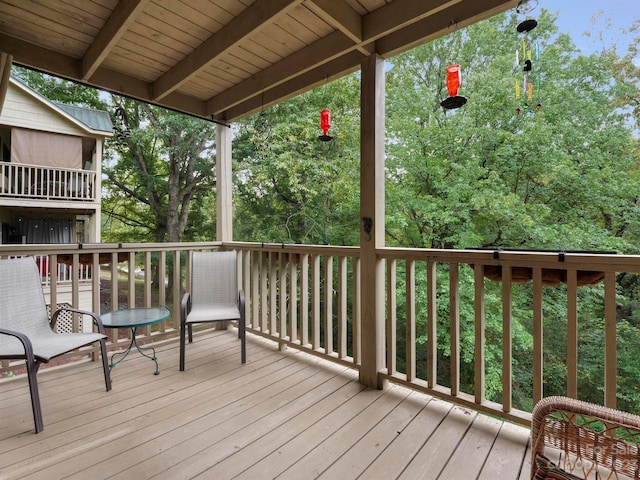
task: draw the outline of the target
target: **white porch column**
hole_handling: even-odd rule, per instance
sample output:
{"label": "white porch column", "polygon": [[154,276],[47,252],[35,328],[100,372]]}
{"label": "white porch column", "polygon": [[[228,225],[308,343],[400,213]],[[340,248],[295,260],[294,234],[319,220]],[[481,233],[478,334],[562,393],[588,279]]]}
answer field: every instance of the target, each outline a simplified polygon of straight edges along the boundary
{"label": "white porch column", "polygon": [[384,263],[376,257],[376,248],[385,247],[385,177],[384,172],[385,154],[385,61],[375,53],[363,61],[361,67],[361,128],[360,203],[361,299],[361,365],[359,377],[361,383],[374,388],[384,388],[383,382],[378,379],[378,372],[384,367],[384,341],[385,337],[384,306]]}
{"label": "white porch column", "polygon": [[216,127],[216,204],[217,208],[216,227],[216,240],[221,241],[232,241],[233,237],[232,210],[232,137],[231,128],[223,125],[218,124]]}
{"label": "white porch column", "polygon": [[92,162],[93,168],[96,173],[93,189],[94,187],[93,195],[97,204],[89,219],[88,230],[88,241],[92,243],[101,243],[101,198],[102,163],[104,148],[104,138],[96,139],[95,147],[95,151],[93,155]]}

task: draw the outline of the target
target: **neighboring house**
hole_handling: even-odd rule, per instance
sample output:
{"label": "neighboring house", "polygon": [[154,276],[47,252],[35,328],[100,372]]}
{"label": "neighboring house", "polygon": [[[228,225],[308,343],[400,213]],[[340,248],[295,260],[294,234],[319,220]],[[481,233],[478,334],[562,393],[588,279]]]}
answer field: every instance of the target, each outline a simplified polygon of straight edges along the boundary
{"label": "neighboring house", "polygon": [[[50,101],[34,91],[11,76],[0,111],[0,244],[100,243],[101,207],[101,164],[105,138],[113,136],[111,120],[107,112]],[[59,284],[57,304],[72,304],[72,283],[71,266],[60,262],[56,274]],[[91,283],[91,267],[82,265],[77,273],[80,281],[78,307],[92,311]],[[51,278],[48,257],[36,257],[45,287]],[[63,332],[72,327],[72,318],[61,318]],[[49,305],[49,289],[45,288],[45,296]],[[91,331],[90,321],[83,329]]]}
{"label": "neighboring house", "polygon": [[0,113],[0,243],[100,243],[101,206],[101,162],[105,138],[113,136],[111,120],[107,112],[50,101],[34,91],[15,78],[11,78]]}

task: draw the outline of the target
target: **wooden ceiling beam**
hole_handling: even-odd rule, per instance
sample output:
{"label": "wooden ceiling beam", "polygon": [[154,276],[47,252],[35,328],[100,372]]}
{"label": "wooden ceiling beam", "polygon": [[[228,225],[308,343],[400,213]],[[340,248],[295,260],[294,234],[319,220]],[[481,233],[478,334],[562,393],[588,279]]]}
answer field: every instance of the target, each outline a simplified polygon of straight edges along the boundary
{"label": "wooden ceiling beam", "polygon": [[295,77],[305,73],[344,54],[355,49],[353,42],[345,37],[342,33],[337,31],[317,41],[310,46],[296,52],[217,96],[207,101],[207,111],[212,115],[217,116],[221,112],[241,103],[254,96],[260,95],[264,91],[277,86]]}
{"label": "wooden ceiling beam", "polygon": [[[461,28],[511,8],[517,4],[517,0],[513,0],[506,3],[502,0],[475,0],[474,4],[462,11],[455,6],[462,0],[447,1],[441,0],[436,3],[430,3],[430,9],[424,8],[423,2],[408,0],[404,6],[404,0],[397,0],[378,10],[389,9],[385,15],[372,17],[366,16],[364,21],[369,22],[366,30],[375,40],[376,52],[385,57],[390,57],[428,40],[432,40],[448,33],[453,28]],[[278,82],[270,83],[277,76],[278,68],[274,65],[273,77],[255,77],[238,85],[244,92],[246,99],[241,102],[225,104],[225,95],[221,95],[207,102],[207,110],[214,118],[230,122],[277,103],[277,97],[281,96],[280,100],[293,97],[303,91],[299,86],[305,82],[312,82],[311,88],[350,72],[357,71],[364,56],[351,46],[351,50],[333,55],[334,60],[314,67],[305,67],[300,75],[281,77]],[[297,53],[304,59],[308,57],[311,63],[311,45]],[[387,22],[390,16],[395,16],[394,21],[405,26],[395,30],[392,26],[395,22]],[[394,12],[389,8],[394,5],[400,10]],[[362,42],[372,40],[366,35]],[[413,18],[420,18],[415,23]],[[452,19],[453,11],[456,18]]]}
{"label": "wooden ceiling beam", "polygon": [[214,116],[214,120],[232,122],[268,107],[326,83],[358,70],[364,57],[359,51],[354,50],[330,62],[268,90],[259,96],[255,96],[223,112],[219,115]]}
{"label": "wooden ceiling beam", "polygon": [[152,86],[152,96],[156,102],[179,87],[191,77],[197,74],[211,64],[229,49],[257,31],[275,17],[285,14],[293,8],[301,4],[303,0],[258,0],[213,35],[186,57],[154,82]]}
{"label": "wooden ceiling beam", "polygon": [[426,42],[443,36],[456,30],[461,29],[482,20],[515,7],[519,1],[513,0],[506,2],[502,0],[476,0],[472,2],[467,2],[464,9],[456,8],[450,8],[442,10],[435,14],[396,31],[376,41],[376,51],[387,58],[408,50]]}
{"label": "wooden ceiling beam", "polygon": [[81,61],[67,55],[37,46],[31,43],[23,41],[7,35],[0,34],[0,50],[8,53],[13,56],[13,63],[21,65],[48,73],[53,72],[54,75],[71,80],[79,81],[81,74]]}
{"label": "wooden ceiling beam", "polygon": [[[246,101],[253,96],[262,95],[264,91],[275,87],[291,79],[343,55],[347,55],[354,50],[358,50],[365,56],[374,53],[376,39],[393,32],[396,29],[428,17],[462,1],[460,0],[438,0],[431,2],[417,2],[413,0],[397,0],[365,16],[363,21],[369,33],[359,40],[359,43],[353,43],[360,34],[355,24],[356,20],[344,7],[349,8],[359,21],[361,17],[343,2],[332,0],[314,0],[307,6],[322,18],[336,27],[338,31],[293,54],[268,68],[207,101],[207,111],[216,117],[238,104]],[[384,10],[383,14],[378,14],[379,10]],[[400,26],[396,27],[394,22],[398,22]]]}
{"label": "wooden ceiling beam", "polygon": [[303,0],[258,0],[171,69],[153,82],[104,68],[102,60],[112,46],[109,35],[120,35],[148,0],[131,0],[135,3],[120,2],[83,58],[78,58],[0,33],[0,51],[13,56],[13,63],[45,72],[74,81],[86,83],[98,88],[203,118],[232,121],[360,68],[361,59],[374,51],[386,58],[470,24],[516,6],[518,0],[432,0],[428,1],[395,0],[363,17],[360,30],[352,10],[345,8],[346,2],[334,0],[306,0],[305,6],[336,29],[333,33],[290,55],[207,101],[176,91],[182,84],[208,66],[231,46],[252,34],[266,22],[280,15],[286,15],[301,4]]}
{"label": "wooden ceiling beam", "polygon": [[363,46],[362,21],[362,17],[344,1],[328,0],[312,0],[307,5],[308,8],[323,20],[341,32],[348,38],[352,40],[364,54],[372,53]]}
{"label": "wooden ceiling beam", "polygon": [[96,70],[102,63],[120,39],[135,20],[136,16],[144,9],[149,0],[130,0],[123,2],[119,2],[114,10],[96,37],[94,41],[87,50],[82,60],[82,75],[81,79],[85,81],[89,80]]}
{"label": "wooden ceiling beam", "polygon": [[179,92],[173,92],[165,97],[160,101],[153,101],[150,96],[151,86],[148,82],[143,81],[103,67],[97,69],[91,80],[91,84],[96,87],[112,93],[132,98],[173,110],[178,111],[201,118],[210,119],[206,111],[204,102],[194,97],[183,94]]}
{"label": "wooden ceiling beam", "polygon": [[376,40],[412,24],[416,23],[462,2],[462,0],[440,0],[426,1],[404,0],[396,0],[370,13],[363,17],[363,36],[365,41],[369,41]]}

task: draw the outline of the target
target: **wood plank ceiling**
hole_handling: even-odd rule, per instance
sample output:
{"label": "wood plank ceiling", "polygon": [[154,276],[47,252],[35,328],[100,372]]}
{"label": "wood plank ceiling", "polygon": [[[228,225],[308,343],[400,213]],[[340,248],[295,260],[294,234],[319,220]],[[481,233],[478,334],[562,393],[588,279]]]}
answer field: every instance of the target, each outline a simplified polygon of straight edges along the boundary
{"label": "wood plank ceiling", "polygon": [[358,69],[363,59],[374,52],[386,58],[518,5],[515,0],[40,0],[0,0],[0,59],[10,59],[17,64],[204,118],[231,122]]}

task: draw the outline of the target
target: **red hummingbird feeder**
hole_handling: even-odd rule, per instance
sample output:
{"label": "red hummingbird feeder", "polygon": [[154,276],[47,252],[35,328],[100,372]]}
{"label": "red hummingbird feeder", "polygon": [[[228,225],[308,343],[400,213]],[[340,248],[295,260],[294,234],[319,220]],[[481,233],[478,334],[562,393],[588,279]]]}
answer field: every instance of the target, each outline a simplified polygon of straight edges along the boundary
{"label": "red hummingbird feeder", "polygon": [[331,121],[330,110],[325,109],[320,112],[320,126],[324,134],[318,137],[321,141],[325,141],[325,142],[329,141],[333,139],[333,137],[328,135],[328,131],[331,126]]}
{"label": "red hummingbird feeder", "polygon": [[449,95],[450,96],[441,102],[441,106],[447,109],[456,109],[466,104],[467,100],[465,97],[459,96],[459,90],[462,82],[461,67],[459,64],[452,64],[447,67],[446,72],[446,83]]}

